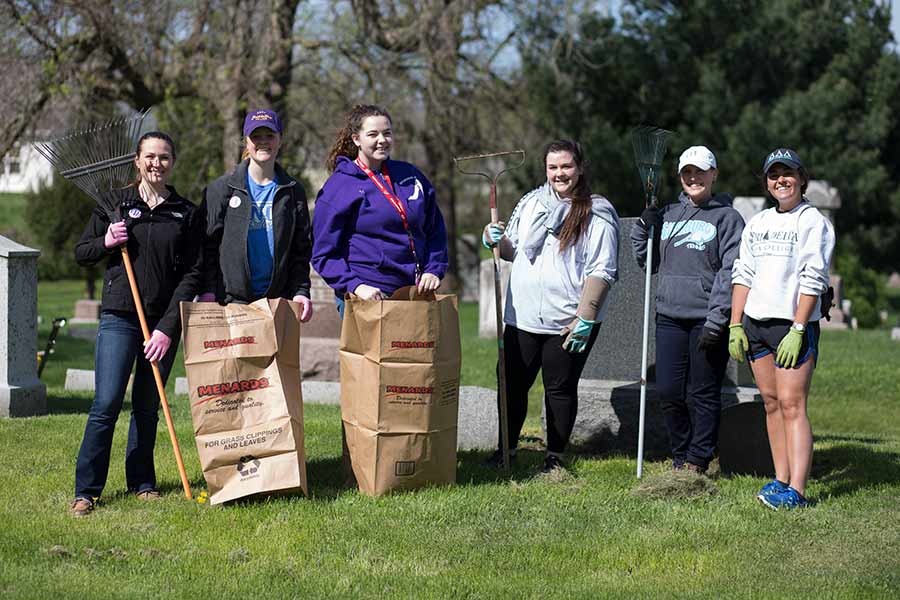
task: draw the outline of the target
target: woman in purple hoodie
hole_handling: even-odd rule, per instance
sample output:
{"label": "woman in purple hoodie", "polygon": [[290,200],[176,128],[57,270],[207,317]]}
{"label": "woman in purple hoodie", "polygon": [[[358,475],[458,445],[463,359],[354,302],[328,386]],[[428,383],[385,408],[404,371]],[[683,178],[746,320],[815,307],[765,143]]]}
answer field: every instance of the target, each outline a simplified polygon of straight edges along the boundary
{"label": "woman in purple hoodie", "polygon": [[335,291],[338,310],[343,314],[343,296],[348,291],[365,300],[382,300],[402,286],[416,285],[420,292],[436,290],[448,267],[447,236],[443,218],[437,203],[434,189],[426,177],[412,164],[389,159],[394,143],[391,118],[385,109],[372,105],[357,105],[349,113],[328,158],[327,166],[331,174],[317,197],[313,220],[313,242],[312,265]]}

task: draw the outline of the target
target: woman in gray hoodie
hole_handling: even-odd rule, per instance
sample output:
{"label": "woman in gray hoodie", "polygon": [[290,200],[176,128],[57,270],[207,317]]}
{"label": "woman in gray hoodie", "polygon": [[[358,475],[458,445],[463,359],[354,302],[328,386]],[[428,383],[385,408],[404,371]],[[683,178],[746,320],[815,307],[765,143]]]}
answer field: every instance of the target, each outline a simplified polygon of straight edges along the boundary
{"label": "woman in gray hoodie", "polygon": [[656,381],[670,439],[674,469],[686,469],[701,473],[706,471],[715,451],[721,410],[721,387],[728,359],[727,334],[731,305],[731,269],[740,247],[743,219],[731,205],[732,197],[727,194],[713,194],[713,186],[718,174],[715,155],[705,146],[691,146],[680,155],[678,171],[683,190],[677,201],[659,208],[648,206],[632,229],[631,237],[635,256],[640,266],[645,268],[649,230],[654,232],[652,269],[658,273],[656,331]]}

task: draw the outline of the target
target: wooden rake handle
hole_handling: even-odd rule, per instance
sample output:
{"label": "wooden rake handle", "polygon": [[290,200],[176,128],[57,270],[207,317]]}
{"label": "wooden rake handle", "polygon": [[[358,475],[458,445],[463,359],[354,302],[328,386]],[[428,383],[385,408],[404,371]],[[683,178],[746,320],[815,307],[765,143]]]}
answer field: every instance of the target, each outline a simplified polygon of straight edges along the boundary
{"label": "wooden rake handle", "polygon": [[[167,401],[163,382],[157,361],[152,361],[151,365],[159,396],[166,422],[184,492],[187,499],[192,499],[192,495],[179,446],[177,440],[173,422]],[[132,264],[125,244],[120,246],[124,264],[145,342],[149,341],[150,335],[135,277]]]}

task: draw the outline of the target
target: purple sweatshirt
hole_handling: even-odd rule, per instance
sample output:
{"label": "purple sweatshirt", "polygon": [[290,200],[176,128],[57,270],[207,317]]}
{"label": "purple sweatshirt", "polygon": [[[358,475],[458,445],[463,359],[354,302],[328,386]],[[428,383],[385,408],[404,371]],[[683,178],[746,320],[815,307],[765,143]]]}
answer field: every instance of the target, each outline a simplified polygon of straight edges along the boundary
{"label": "purple sweatshirt", "polygon": [[[314,268],[340,297],[362,284],[373,285],[389,295],[400,287],[415,284],[415,263],[400,214],[368,177],[351,159],[340,156],[334,171],[318,194],[313,217],[313,249],[311,261]],[[436,200],[434,188],[421,172],[409,163],[387,160],[387,165],[394,191],[406,208],[409,227],[414,239],[416,253],[423,273],[431,273],[443,279],[448,266],[447,235],[443,218]]]}

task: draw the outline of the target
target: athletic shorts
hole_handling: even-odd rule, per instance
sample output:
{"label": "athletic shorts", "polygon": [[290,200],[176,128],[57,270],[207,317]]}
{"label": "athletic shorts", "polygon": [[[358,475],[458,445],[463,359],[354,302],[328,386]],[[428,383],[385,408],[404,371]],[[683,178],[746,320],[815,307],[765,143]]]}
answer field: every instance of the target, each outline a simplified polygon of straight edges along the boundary
{"label": "athletic shorts", "polygon": [[[789,331],[793,321],[785,319],[779,319],[757,320],[744,315],[743,320],[743,326],[749,342],[747,357],[751,362],[770,354],[777,355],[777,349],[779,344]],[[820,329],[818,321],[808,323],[805,330],[798,360],[795,369],[814,356],[818,363],[818,348]],[[781,367],[776,361],[776,366]]]}

